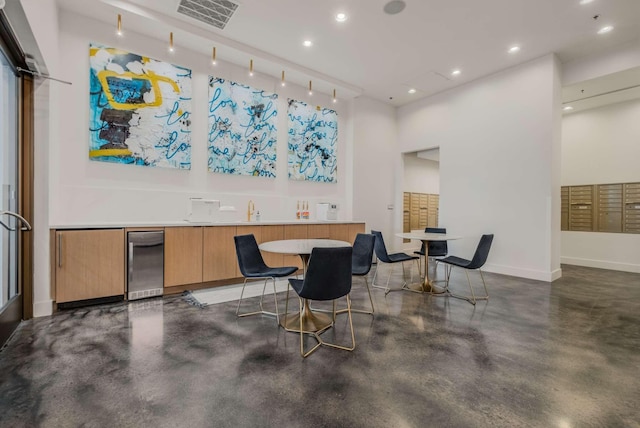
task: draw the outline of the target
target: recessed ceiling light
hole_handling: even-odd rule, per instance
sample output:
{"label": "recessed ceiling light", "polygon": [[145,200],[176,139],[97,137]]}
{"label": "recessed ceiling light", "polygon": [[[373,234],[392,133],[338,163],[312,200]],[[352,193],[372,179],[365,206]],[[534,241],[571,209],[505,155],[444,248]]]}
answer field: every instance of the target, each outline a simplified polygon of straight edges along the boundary
{"label": "recessed ceiling light", "polygon": [[304,46],[307,47],[311,47],[313,43],[309,40],[305,40],[303,43]]}
{"label": "recessed ceiling light", "polygon": [[612,31],[614,27],[612,26],[606,26],[602,28],[596,33],[600,34],[604,34],[608,33]]}
{"label": "recessed ceiling light", "polygon": [[510,47],[508,51],[511,55],[512,54],[519,52],[521,48],[519,46],[515,45],[511,47]]}
{"label": "recessed ceiling light", "polygon": [[347,20],[347,15],[344,13],[338,13],[335,18],[337,22],[343,22]]}
{"label": "recessed ceiling light", "polygon": [[392,0],[385,4],[383,8],[384,12],[391,15],[397,14],[401,12],[405,9],[406,5],[405,1],[401,0]]}
{"label": "recessed ceiling light", "polygon": [[568,111],[573,110],[573,107],[568,105],[569,106],[564,106],[563,109],[563,111]]}
{"label": "recessed ceiling light", "polygon": [[581,5],[585,5],[593,2],[595,0],[580,0],[579,4]]}
{"label": "recessed ceiling light", "polygon": [[456,69],[451,72],[452,77],[453,76],[457,76],[461,74],[461,70],[457,69]]}
{"label": "recessed ceiling light", "polygon": [[412,88],[407,91],[409,92],[407,93],[412,94],[416,93],[416,89]]}

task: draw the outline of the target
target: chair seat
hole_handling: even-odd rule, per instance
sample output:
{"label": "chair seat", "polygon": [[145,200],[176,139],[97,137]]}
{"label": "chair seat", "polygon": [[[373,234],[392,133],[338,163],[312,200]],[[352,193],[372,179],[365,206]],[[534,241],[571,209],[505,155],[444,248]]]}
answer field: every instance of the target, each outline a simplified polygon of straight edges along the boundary
{"label": "chair seat", "polygon": [[425,254],[425,252],[423,251],[414,251],[414,254],[416,254],[420,256],[424,256]]}
{"label": "chair seat", "polygon": [[447,257],[439,260],[439,262],[445,263],[460,267],[466,268],[471,262],[470,260],[469,260],[454,256],[449,256]]}
{"label": "chair seat", "polygon": [[274,267],[270,268],[257,272],[246,272],[244,276],[250,278],[274,277],[278,278],[288,276],[294,273],[298,270],[298,267],[292,266],[286,267]]}
{"label": "chair seat", "polygon": [[415,260],[420,258],[417,256],[412,256],[405,253],[395,253],[393,254],[389,254],[388,256],[392,263],[398,262],[402,262],[410,260]]}
{"label": "chair seat", "polygon": [[352,268],[352,275],[356,276],[360,276],[367,275],[370,270],[370,266],[355,266],[355,264]]}

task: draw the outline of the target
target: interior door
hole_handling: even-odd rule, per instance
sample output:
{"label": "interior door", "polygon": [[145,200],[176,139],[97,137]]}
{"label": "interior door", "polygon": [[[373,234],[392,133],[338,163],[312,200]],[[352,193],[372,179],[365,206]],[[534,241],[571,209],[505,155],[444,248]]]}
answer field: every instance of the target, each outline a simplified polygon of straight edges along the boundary
{"label": "interior door", "polygon": [[19,266],[20,260],[19,245],[25,224],[22,218],[17,214],[19,190],[18,186],[19,156],[18,151],[19,143],[18,84],[19,80],[9,62],[0,49],[0,266],[1,278],[0,301],[0,347],[6,341],[22,318],[23,314],[23,304],[20,283]]}

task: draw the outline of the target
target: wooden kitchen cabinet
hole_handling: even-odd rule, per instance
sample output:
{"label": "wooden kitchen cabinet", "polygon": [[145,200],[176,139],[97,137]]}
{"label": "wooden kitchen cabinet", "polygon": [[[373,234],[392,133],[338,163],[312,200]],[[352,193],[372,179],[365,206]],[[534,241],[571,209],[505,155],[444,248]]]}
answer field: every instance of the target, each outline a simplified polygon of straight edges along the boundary
{"label": "wooden kitchen cabinet", "polygon": [[[257,242],[259,243],[284,239],[284,225],[266,225],[262,226],[262,230],[261,239]],[[284,266],[284,255],[282,254],[266,252],[263,251],[262,253],[264,261],[268,266],[273,267],[280,267]]]}
{"label": "wooden kitchen cabinet", "polygon": [[203,234],[203,282],[234,278],[240,276],[236,254],[234,238],[236,234],[236,226],[216,226],[212,227],[204,227]]}
{"label": "wooden kitchen cabinet", "polygon": [[203,280],[203,227],[165,227],[164,279],[164,287],[169,287],[188,284],[201,283]]}
{"label": "wooden kitchen cabinet", "polygon": [[[299,225],[284,225],[284,239],[308,239],[308,229],[306,224],[301,224]],[[301,259],[298,255],[284,255],[283,263],[287,266],[296,266],[302,270],[303,266]]]}
{"label": "wooden kitchen cabinet", "polygon": [[68,230],[55,232],[55,298],[57,303],[61,303],[122,295],[125,293],[125,240],[124,229],[105,229],[101,230]]}

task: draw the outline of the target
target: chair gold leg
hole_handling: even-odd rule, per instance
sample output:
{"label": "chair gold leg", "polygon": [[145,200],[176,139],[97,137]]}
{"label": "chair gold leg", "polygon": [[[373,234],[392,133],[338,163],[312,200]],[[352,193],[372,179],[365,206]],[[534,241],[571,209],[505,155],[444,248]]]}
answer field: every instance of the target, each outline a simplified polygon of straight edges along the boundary
{"label": "chair gold leg", "polygon": [[[305,352],[304,347],[304,335],[305,335],[303,323],[303,317],[301,316],[299,317],[300,321],[299,323],[300,333],[300,352],[302,357],[305,358],[319,348],[323,344],[319,337],[316,333],[311,333],[318,342],[315,346],[310,349],[309,351]],[[303,312],[303,299],[299,297],[299,308],[301,315]]]}
{"label": "chair gold leg", "polygon": [[481,269],[477,269],[479,272],[483,285],[485,292],[485,296],[476,296],[472,285],[470,279],[469,274],[469,269],[464,269],[471,295],[469,296],[461,295],[453,293],[451,291],[449,288],[449,282],[451,274],[453,268],[453,264],[445,266],[446,283],[445,288],[445,292],[441,294],[433,294],[436,296],[452,297],[468,301],[470,303],[475,306],[478,300],[488,300],[489,296],[485,281]]}
{"label": "chair gold leg", "polygon": [[[329,329],[328,328],[318,332],[305,333],[303,327],[302,316],[300,323],[300,352],[302,357],[305,358],[315,351],[321,346],[325,346],[348,351],[353,351],[356,345],[352,319],[352,312],[350,295],[346,295],[347,303],[347,309],[351,339],[351,346],[348,347],[324,341],[320,335]],[[305,352],[304,345],[304,335],[307,334],[312,335],[318,343],[309,350]],[[300,311],[303,312],[303,299],[299,298],[300,304]],[[335,309],[335,299],[333,302]],[[333,327],[335,328],[335,321]],[[335,320],[335,314],[333,319]]]}
{"label": "chair gold leg", "polygon": [[[370,302],[371,308],[371,310],[355,309],[352,308],[352,312],[368,314],[374,314],[375,310],[374,307],[371,293],[369,285],[366,276],[362,276],[363,279],[367,290]],[[344,308],[339,310],[335,313],[339,314],[347,312],[347,308]]]}
{"label": "chair gold leg", "polygon": [[[260,314],[275,316],[279,324],[279,317],[277,301],[275,281],[275,277],[266,277],[264,281],[262,293],[260,297],[259,306],[260,310],[251,312],[244,313],[240,313],[240,308],[243,298],[246,285],[250,278],[245,278],[242,289],[241,294],[236,310],[236,314],[238,317],[242,317]],[[263,307],[263,301],[267,282],[269,279],[273,280],[274,299],[275,305],[275,313],[273,312],[265,311]]]}
{"label": "chair gold leg", "polygon": [[385,290],[385,295],[392,291],[394,291],[389,288],[390,277],[391,278],[393,271],[395,267],[395,263],[390,263],[391,267],[386,284],[384,287],[377,284],[376,283],[376,279],[378,271],[378,268],[380,264],[380,263],[379,259],[376,265],[376,271],[375,271],[373,280],[372,285],[375,288],[377,288]]}

